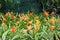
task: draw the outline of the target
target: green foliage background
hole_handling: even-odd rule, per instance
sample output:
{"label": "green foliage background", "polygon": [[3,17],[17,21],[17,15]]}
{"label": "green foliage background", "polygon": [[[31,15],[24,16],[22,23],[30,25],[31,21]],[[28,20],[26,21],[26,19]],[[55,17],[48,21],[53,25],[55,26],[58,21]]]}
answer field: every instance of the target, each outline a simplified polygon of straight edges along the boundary
{"label": "green foliage background", "polygon": [[36,12],[40,12],[45,10],[49,10],[53,8],[53,7],[57,8],[56,7],[60,6],[59,3],[60,5],[60,0],[0,0],[0,11],[5,12],[9,11],[22,12],[32,11]]}

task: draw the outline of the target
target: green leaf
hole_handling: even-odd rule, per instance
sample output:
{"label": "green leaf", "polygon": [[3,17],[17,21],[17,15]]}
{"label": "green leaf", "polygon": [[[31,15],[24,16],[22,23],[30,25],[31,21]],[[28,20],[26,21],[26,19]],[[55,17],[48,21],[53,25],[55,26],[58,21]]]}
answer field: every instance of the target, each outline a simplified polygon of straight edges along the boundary
{"label": "green leaf", "polygon": [[12,39],[13,40],[19,37],[19,35],[15,35]]}
{"label": "green leaf", "polygon": [[7,30],[7,31],[3,33],[2,38],[2,40],[6,40],[6,37],[8,33],[10,30]]}
{"label": "green leaf", "polygon": [[38,40],[38,36],[36,34],[35,36],[35,40]]}

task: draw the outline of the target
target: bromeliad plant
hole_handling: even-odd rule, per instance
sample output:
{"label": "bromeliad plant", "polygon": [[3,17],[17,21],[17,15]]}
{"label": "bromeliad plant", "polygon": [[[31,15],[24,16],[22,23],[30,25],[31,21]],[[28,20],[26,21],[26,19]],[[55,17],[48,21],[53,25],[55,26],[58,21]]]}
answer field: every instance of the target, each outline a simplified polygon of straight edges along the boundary
{"label": "bromeliad plant", "polygon": [[60,17],[55,15],[53,11],[50,15],[49,12],[45,12],[40,14],[35,14],[34,12],[25,14],[16,14],[13,12],[8,12],[5,14],[0,13],[0,36],[1,40],[60,40]]}

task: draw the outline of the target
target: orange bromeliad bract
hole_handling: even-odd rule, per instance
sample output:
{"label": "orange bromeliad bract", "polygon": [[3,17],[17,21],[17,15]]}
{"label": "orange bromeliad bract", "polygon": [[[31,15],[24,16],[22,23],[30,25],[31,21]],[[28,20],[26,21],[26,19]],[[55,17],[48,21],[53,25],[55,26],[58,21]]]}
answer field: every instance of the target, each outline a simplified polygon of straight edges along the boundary
{"label": "orange bromeliad bract", "polygon": [[47,17],[49,16],[49,12],[45,12],[44,14],[46,18]]}
{"label": "orange bromeliad bract", "polygon": [[55,17],[54,19],[50,20],[50,24],[52,24],[58,21],[57,20]]}
{"label": "orange bromeliad bract", "polygon": [[22,17],[22,21],[24,21],[25,17],[23,15]]}
{"label": "orange bromeliad bract", "polygon": [[9,13],[6,13],[5,16],[7,19],[9,17]]}
{"label": "orange bromeliad bract", "polygon": [[3,22],[6,23],[7,21],[7,19],[3,18]]}
{"label": "orange bromeliad bract", "polygon": [[18,20],[17,22],[18,26],[20,23]]}
{"label": "orange bromeliad bract", "polygon": [[58,19],[54,18],[54,21],[57,22],[57,20]]}
{"label": "orange bromeliad bract", "polygon": [[32,25],[32,22],[30,21],[29,20],[28,25]]}
{"label": "orange bromeliad bract", "polygon": [[12,20],[16,20],[16,16],[14,16],[13,15]]}
{"label": "orange bromeliad bract", "polygon": [[20,14],[16,17],[20,18]]}
{"label": "orange bromeliad bract", "polygon": [[55,26],[50,26],[50,31],[51,31],[55,29]]}
{"label": "orange bromeliad bract", "polygon": [[29,16],[33,16],[33,12],[29,14]]}
{"label": "orange bromeliad bract", "polygon": [[26,28],[29,30],[32,30],[33,26],[32,28],[32,25],[30,25]]}
{"label": "orange bromeliad bract", "polygon": [[12,32],[16,32],[16,27],[14,25],[12,28]]}
{"label": "orange bromeliad bract", "polygon": [[30,19],[31,18],[26,18],[27,23]]}
{"label": "orange bromeliad bract", "polygon": [[50,20],[50,24],[53,24],[54,22],[54,20]]}

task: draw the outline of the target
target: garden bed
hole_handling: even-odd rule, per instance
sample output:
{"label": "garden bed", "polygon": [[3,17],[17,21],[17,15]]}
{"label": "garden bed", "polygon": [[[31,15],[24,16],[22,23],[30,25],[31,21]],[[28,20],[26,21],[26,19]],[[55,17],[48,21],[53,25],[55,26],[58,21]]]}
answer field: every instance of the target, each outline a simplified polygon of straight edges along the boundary
{"label": "garden bed", "polygon": [[17,14],[13,12],[7,12],[6,14],[0,13],[0,36],[1,40],[60,40],[60,17],[55,15],[55,13],[53,12],[50,14],[47,12],[42,13],[38,14],[37,12],[37,14],[33,12],[24,14],[25,13],[20,14]]}

